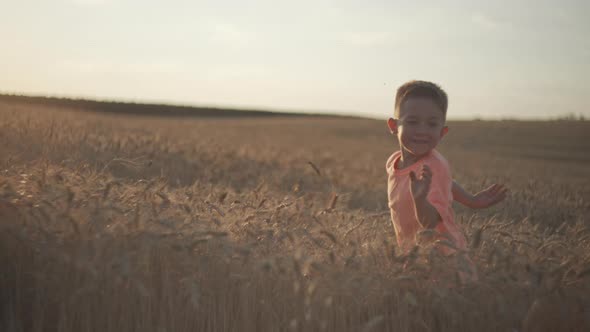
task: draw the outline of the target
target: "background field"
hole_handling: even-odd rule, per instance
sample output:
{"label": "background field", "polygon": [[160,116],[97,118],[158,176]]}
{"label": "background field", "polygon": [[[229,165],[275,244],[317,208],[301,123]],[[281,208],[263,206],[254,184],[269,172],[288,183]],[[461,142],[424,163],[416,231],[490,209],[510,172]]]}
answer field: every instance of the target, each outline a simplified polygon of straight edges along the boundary
{"label": "background field", "polygon": [[[101,111],[99,103],[70,105],[3,97],[0,101],[0,323],[3,331],[502,331],[550,329],[584,331],[589,325],[590,230],[586,221],[590,208],[590,122],[578,121],[528,122],[510,121],[470,121],[449,123],[451,130],[439,149],[451,163],[454,178],[472,192],[496,182],[507,184],[511,195],[495,208],[475,211],[455,205],[456,217],[471,243],[470,254],[481,273],[478,284],[458,285],[455,274],[462,260],[437,257],[426,244],[407,256],[398,254],[387,207],[385,160],[398,147],[383,121],[319,116],[168,117],[134,108],[134,115]],[[444,275],[443,281],[432,281],[432,275]]]}

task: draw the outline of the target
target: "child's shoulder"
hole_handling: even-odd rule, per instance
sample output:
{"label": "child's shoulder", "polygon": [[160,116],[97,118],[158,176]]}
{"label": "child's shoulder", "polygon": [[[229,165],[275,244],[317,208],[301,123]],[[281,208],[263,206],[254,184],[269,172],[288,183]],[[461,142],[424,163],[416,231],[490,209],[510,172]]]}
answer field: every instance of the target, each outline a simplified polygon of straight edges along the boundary
{"label": "child's shoulder", "polygon": [[[447,160],[442,154],[437,151],[433,149],[432,151],[421,160],[419,164],[427,164],[430,168],[439,172],[444,170],[446,173],[450,173],[450,166]],[[396,161],[401,155],[401,151],[398,150],[391,155],[388,159],[385,166],[388,174],[393,174],[394,170],[394,166]]]}
{"label": "child's shoulder", "polygon": [[395,152],[388,158],[388,159],[385,166],[386,168],[387,173],[393,173],[395,160],[401,155],[401,151],[399,150]]}
{"label": "child's shoulder", "polygon": [[450,165],[449,163],[443,155],[436,150],[432,150],[428,155],[425,160],[425,164],[428,164],[433,171],[445,171],[445,172],[450,174]]}
{"label": "child's shoulder", "polygon": [[436,150],[433,149],[430,154],[426,157],[428,158],[430,162],[435,162],[433,163],[441,164],[448,168],[449,166],[449,164],[447,160],[441,153]]}

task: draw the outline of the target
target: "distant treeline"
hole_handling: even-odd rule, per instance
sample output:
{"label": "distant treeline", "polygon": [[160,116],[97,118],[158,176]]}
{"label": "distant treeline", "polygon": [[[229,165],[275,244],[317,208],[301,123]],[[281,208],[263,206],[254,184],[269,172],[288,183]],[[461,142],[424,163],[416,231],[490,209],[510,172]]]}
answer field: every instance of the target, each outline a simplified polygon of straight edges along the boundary
{"label": "distant treeline", "polygon": [[324,116],[333,116],[331,115],[296,113],[289,113],[266,111],[243,109],[233,109],[210,107],[201,107],[159,104],[153,104],[94,100],[51,97],[31,96],[0,94],[0,102],[15,102],[36,105],[41,105],[83,110],[88,111],[112,113],[130,115],[180,117],[256,117],[283,116],[309,116],[313,117]]}

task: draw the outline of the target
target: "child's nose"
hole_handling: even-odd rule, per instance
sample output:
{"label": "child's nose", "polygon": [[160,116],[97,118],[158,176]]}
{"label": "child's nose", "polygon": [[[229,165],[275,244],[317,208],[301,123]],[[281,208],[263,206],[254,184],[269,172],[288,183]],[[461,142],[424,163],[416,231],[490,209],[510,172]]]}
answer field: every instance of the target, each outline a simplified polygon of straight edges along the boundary
{"label": "child's nose", "polygon": [[427,125],[420,125],[419,127],[418,125],[417,132],[418,134],[422,134],[427,135],[429,133],[429,129]]}

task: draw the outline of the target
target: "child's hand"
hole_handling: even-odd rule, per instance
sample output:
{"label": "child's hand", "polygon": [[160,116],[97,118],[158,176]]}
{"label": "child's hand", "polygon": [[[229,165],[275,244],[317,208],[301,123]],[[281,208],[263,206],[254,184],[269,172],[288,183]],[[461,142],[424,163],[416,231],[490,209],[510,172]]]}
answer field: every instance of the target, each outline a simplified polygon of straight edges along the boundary
{"label": "child's hand", "polygon": [[423,165],[420,174],[419,179],[414,172],[410,172],[410,187],[411,193],[415,201],[416,200],[421,199],[425,199],[429,192],[431,181],[432,173],[428,165]]}
{"label": "child's hand", "polygon": [[473,208],[486,208],[496,204],[502,201],[506,196],[508,189],[504,185],[494,184],[486,189],[481,191],[474,195],[470,205]]}

